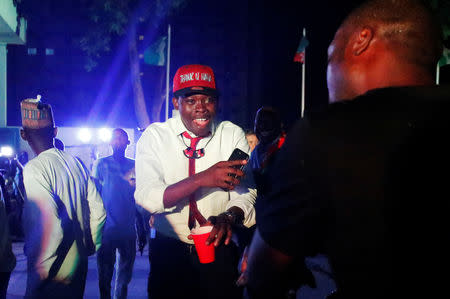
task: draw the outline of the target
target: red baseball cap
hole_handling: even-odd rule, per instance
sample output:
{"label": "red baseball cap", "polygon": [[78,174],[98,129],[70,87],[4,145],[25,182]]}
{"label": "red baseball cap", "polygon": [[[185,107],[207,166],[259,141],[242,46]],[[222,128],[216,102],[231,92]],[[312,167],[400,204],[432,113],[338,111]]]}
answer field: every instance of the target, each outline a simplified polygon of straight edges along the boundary
{"label": "red baseball cap", "polygon": [[191,65],[185,65],[179,68],[176,73],[173,80],[173,93],[175,97],[184,96],[191,94],[202,94],[214,96],[218,96],[219,95],[218,91],[216,87],[214,73],[211,67],[204,65],[193,64]]}

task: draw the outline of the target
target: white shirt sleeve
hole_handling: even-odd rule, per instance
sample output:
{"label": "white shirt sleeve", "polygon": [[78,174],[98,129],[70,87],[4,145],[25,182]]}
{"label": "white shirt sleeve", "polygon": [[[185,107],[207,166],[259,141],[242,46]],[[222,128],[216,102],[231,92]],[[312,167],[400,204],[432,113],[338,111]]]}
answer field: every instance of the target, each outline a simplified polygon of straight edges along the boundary
{"label": "white shirt sleeve", "polygon": [[[89,249],[97,251],[101,245],[103,228],[106,221],[106,213],[101,195],[99,190],[94,179],[90,174],[88,170],[82,161],[77,158],[78,162],[80,163],[86,174],[87,182],[87,200],[89,208],[89,218],[90,230],[94,247]],[[90,251],[88,254],[90,255],[94,253]],[[97,165],[96,160],[93,165]],[[95,172],[97,172],[98,170],[96,166]]]}
{"label": "white shirt sleeve", "polygon": [[97,189],[100,193],[102,192],[102,188],[103,180],[102,174],[103,172],[101,168],[101,164],[100,159],[98,159],[94,161],[92,168],[91,177],[93,178],[96,185]]}
{"label": "white shirt sleeve", "polygon": [[137,143],[135,166],[136,172],[136,186],[135,197],[136,203],[143,207],[146,210],[153,214],[156,213],[161,213],[174,210],[175,207],[164,209],[163,196],[165,191],[168,186],[164,181],[161,162],[157,158],[157,156],[154,152],[154,147],[150,145],[153,142],[151,132],[147,131],[141,137]]}
{"label": "white shirt sleeve", "polygon": [[99,249],[101,244],[103,227],[105,223],[106,219],[106,212],[104,208],[103,202],[101,197],[92,178],[88,176],[88,194],[87,199],[89,207],[90,223],[90,227],[92,238],[93,243],[96,251]]}

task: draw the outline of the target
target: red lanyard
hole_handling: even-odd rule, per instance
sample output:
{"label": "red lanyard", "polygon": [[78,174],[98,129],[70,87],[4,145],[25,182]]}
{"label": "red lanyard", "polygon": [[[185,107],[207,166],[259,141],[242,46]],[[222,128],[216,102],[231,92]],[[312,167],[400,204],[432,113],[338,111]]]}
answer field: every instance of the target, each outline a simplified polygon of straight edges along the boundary
{"label": "red lanyard", "polygon": [[[188,226],[190,230],[195,226],[195,220],[197,220],[201,226],[207,223],[207,221],[198,209],[197,204],[195,198],[195,192],[189,196],[189,213]],[[196,151],[196,147],[198,143],[203,137],[191,137],[186,131],[182,134],[184,138],[190,139],[190,146],[187,151],[185,150],[185,154],[189,159],[189,176],[195,175],[195,163],[196,159],[193,156],[193,153]],[[192,154],[190,157],[186,153]]]}

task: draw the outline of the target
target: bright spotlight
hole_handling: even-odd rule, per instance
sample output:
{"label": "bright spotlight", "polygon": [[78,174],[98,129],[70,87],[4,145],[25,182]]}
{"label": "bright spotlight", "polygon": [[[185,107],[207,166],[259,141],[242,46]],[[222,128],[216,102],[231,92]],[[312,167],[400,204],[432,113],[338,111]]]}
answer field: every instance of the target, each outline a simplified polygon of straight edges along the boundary
{"label": "bright spotlight", "polygon": [[81,128],[78,132],[78,139],[84,143],[87,143],[91,140],[92,136],[92,135],[89,129],[85,128]]}
{"label": "bright spotlight", "polygon": [[13,156],[14,152],[13,148],[10,146],[2,146],[0,149],[0,156],[11,157]]}
{"label": "bright spotlight", "polygon": [[99,139],[103,142],[108,142],[110,141],[112,136],[112,132],[111,129],[107,128],[102,128],[98,130],[98,135]]}

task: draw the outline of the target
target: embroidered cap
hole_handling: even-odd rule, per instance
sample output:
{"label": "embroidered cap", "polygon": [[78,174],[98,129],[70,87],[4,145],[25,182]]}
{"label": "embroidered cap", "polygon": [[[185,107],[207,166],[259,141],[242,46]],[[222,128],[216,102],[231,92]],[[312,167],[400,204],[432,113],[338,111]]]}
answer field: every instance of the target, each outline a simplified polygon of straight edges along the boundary
{"label": "embroidered cap", "polygon": [[191,94],[203,94],[217,97],[219,95],[218,91],[216,87],[214,73],[211,67],[204,65],[193,64],[191,65],[186,65],[179,68],[176,73],[173,80],[173,93],[175,97],[184,96]]}
{"label": "embroidered cap", "polygon": [[50,105],[42,103],[40,99],[41,97],[39,94],[36,99],[26,99],[20,102],[21,108],[22,126],[27,128],[34,129],[39,129],[47,127],[54,127],[54,123],[52,109]]}

